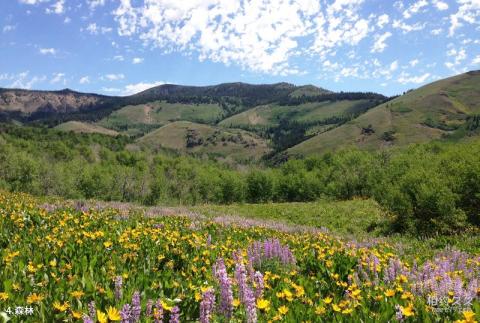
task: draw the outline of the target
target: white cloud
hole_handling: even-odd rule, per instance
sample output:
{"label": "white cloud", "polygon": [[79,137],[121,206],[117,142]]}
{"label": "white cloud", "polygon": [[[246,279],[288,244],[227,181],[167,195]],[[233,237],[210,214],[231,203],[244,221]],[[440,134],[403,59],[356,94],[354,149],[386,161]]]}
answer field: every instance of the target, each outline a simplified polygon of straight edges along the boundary
{"label": "white cloud", "polygon": [[57,50],[53,48],[40,48],[39,50],[40,54],[45,55],[55,55],[57,52]]}
{"label": "white cloud", "polygon": [[419,61],[418,59],[414,59],[410,61],[409,64],[411,67],[415,67],[419,62]]}
{"label": "white cloud", "polygon": [[418,31],[424,29],[426,25],[426,23],[421,24],[423,23],[418,22],[412,25],[410,25],[400,20],[394,20],[393,25],[392,23],[393,28],[399,29],[402,30],[403,34],[410,33],[408,32],[414,31]]}
{"label": "white cloud", "polygon": [[406,84],[411,83],[418,84],[426,82],[428,78],[429,78],[431,74],[430,73],[426,73],[422,75],[416,76],[409,76],[409,74],[407,73],[403,73],[398,77],[397,81],[402,84]]}
{"label": "white cloud", "polygon": [[47,8],[46,11],[47,14],[63,14],[65,11],[64,4],[65,6],[65,0],[58,0],[58,1],[51,5],[50,8]]}
{"label": "white cloud", "polygon": [[65,17],[64,22],[65,24],[69,24],[71,22],[71,18],[69,17]]}
{"label": "white cloud", "polygon": [[109,93],[118,93],[122,91],[123,90],[119,88],[103,87],[101,90],[101,91]]}
{"label": "white cloud", "polygon": [[104,6],[106,2],[106,0],[87,0],[88,5],[92,10],[96,8],[97,7]]}
{"label": "white cloud", "polygon": [[86,29],[89,33],[93,35],[104,34],[111,32],[113,29],[110,27],[101,27],[99,26],[95,23],[90,23],[87,27]]}
{"label": "white cloud", "polygon": [[443,11],[448,9],[449,7],[449,5],[447,3],[440,0],[433,0],[433,3],[438,10]]}
{"label": "white cloud", "polygon": [[79,83],[80,84],[86,84],[90,83],[90,80],[88,76],[84,76],[80,78]]}
{"label": "white cloud", "polygon": [[480,64],[480,55],[478,55],[472,60],[471,64],[473,65],[477,65]]}
{"label": "white cloud", "polygon": [[433,35],[437,35],[442,34],[440,33],[444,30],[441,28],[437,28],[439,29],[435,29],[431,30],[431,34]]}
{"label": "white cloud", "polygon": [[16,26],[14,25],[5,25],[2,30],[3,33],[6,33],[12,31],[16,29]]}
{"label": "white cloud", "polygon": [[159,81],[158,82],[154,82],[150,83],[141,82],[139,83],[126,85],[123,91],[122,92],[123,95],[129,95],[141,92],[150,88],[164,84],[165,84],[165,82]]}
{"label": "white cloud", "polygon": [[414,3],[408,8],[403,12],[403,17],[406,19],[413,17],[411,16],[419,12],[420,10],[428,5],[428,1],[424,0],[420,0]]}
{"label": "white cloud", "polygon": [[370,52],[373,53],[380,53],[384,51],[387,46],[385,42],[388,38],[392,36],[392,33],[388,32],[383,33],[385,34],[379,35],[380,34],[375,35],[375,42]]}
{"label": "white cloud", "polygon": [[450,15],[450,21],[449,36],[453,36],[456,30],[461,27],[464,23],[475,24],[480,24],[480,0],[457,0],[460,5],[457,12],[454,14]]}
{"label": "white cloud", "polygon": [[141,64],[144,60],[144,59],[139,57],[135,57],[134,59],[133,57],[132,63],[135,64]]}
{"label": "white cloud", "polygon": [[44,2],[47,2],[51,0],[19,0],[19,2],[23,4],[34,5]]}
{"label": "white cloud", "polygon": [[382,15],[378,17],[377,24],[377,25],[379,28],[383,28],[386,24],[388,24],[390,20],[388,15],[386,14],[382,14]]}
{"label": "white cloud", "polygon": [[121,55],[117,55],[113,57],[113,60],[118,61],[124,61],[124,57]]}
{"label": "white cloud", "polygon": [[108,74],[101,78],[109,81],[116,81],[121,80],[125,78],[124,74]]}
{"label": "white cloud", "polygon": [[[274,74],[288,74],[301,73],[297,67],[292,65],[290,59],[302,54],[314,54],[325,55],[333,52],[333,48],[343,46],[355,46],[370,33],[369,21],[359,15],[363,0],[337,0],[330,4],[323,5],[317,0],[247,0],[243,1],[219,0],[168,1],[160,0],[150,0],[134,4],[130,1],[123,0],[114,12],[120,36],[136,36],[147,45],[153,45],[162,49],[166,52],[178,51],[197,55],[200,60],[209,60],[226,64],[237,64],[243,68],[258,72]],[[301,48],[298,43],[309,36],[313,41],[311,48]]]}
{"label": "white cloud", "polygon": [[66,84],[65,74],[63,73],[55,73],[53,76],[53,77],[50,82],[51,83],[53,84],[60,83]]}
{"label": "white cloud", "polygon": [[398,69],[398,61],[396,60],[390,64],[390,71],[392,71],[392,72]]}
{"label": "white cloud", "polygon": [[28,71],[24,72],[23,72],[16,75],[11,75],[9,79],[13,81],[9,86],[9,87],[14,88],[27,89],[31,89],[34,85],[38,83],[43,82],[47,79],[46,76],[37,76],[29,77],[29,72]]}

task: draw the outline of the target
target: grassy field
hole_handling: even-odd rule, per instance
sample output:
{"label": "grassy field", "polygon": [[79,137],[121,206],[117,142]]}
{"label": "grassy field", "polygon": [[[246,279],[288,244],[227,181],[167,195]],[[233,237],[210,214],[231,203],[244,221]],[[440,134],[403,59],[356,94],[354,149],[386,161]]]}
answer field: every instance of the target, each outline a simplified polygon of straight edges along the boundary
{"label": "grassy field", "polygon": [[[413,143],[420,143],[440,138],[464,123],[468,115],[478,114],[480,110],[480,72],[471,72],[432,83],[397,98],[372,109],[354,120],[337,128],[320,134],[291,148],[289,152],[293,154],[307,154],[318,153],[346,146],[356,146],[368,149],[376,149],[393,145],[401,146]],[[391,132],[395,140],[385,140],[383,135],[387,132]],[[363,129],[371,126],[374,133],[365,133]]]}
{"label": "grassy field", "polygon": [[[396,246],[380,240],[364,242],[340,239],[324,230],[312,231],[302,227],[286,227],[277,222],[268,227],[255,222],[230,222],[228,217],[210,217],[173,209],[168,214],[160,208],[144,209],[144,214],[130,205],[97,203],[89,205],[59,200],[50,203],[22,194],[12,194],[0,191],[0,236],[2,265],[0,269],[0,315],[4,318],[30,322],[107,322],[124,320],[139,322],[224,322],[268,322],[273,321],[296,322],[300,319],[315,322],[390,322],[399,319],[403,322],[447,322],[475,317],[480,311],[477,282],[480,266],[477,255],[445,250],[437,257],[423,259],[423,250],[417,250],[420,260],[415,264],[401,254]],[[432,294],[453,304],[458,297],[461,307],[445,312],[441,304],[427,306]],[[323,204],[312,204],[311,208],[295,204],[293,213],[309,213],[316,208],[326,208]],[[10,310],[19,306],[30,309],[29,317]],[[373,205],[368,201],[352,201],[360,207],[370,210]],[[269,209],[275,214],[287,205],[278,205]],[[251,212],[262,218],[266,215],[257,208]],[[233,206],[235,210],[246,213],[248,208]],[[349,204],[337,206],[340,210]]]}
{"label": "grassy field", "polygon": [[55,127],[55,129],[68,132],[71,131],[77,133],[96,133],[114,136],[120,134],[116,131],[102,127],[98,125],[84,122],[74,121],[70,121],[61,124]]}
{"label": "grassy field", "polygon": [[[154,149],[163,148],[173,149],[180,152],[185,152],[199,154],[207,154],[224,157],[230,157],[236,159],[258,159],[269,151],[266,141],[259,137],[253,134],[243,130],[233,129],[228,129],[184,121],[178,121],[166,125],[138,139],[136,144]],[[186,138],[190,135],[190,141]]]}
{"label": "grassy field", "polygon": [[130,134],[137,134],[143,129],[145,125],[155,126],[159,127],[175,121],[190,121],[206,123],[214,123],[221,118],[223,112],[221,108],[218,104],[182,104],[178,103],[172,104],[161,101],[155,101],[147,104],[131,106],[126,106],[119,110],[114,112],[109,116],[99,121],[99,125],[119,131],[124,131]]}
{"label": "grassy field", "polygon": [[321,121],[333,117],[342,116],[346,114],[354,113],[356,107],[360,105],[365,104],[368,100],[356,100],[352,101],[342,101],[332,102],[326,101],[322,102],[308,103],[295,106],[282,106],[274,104],[256,107],[223,120],[218,124],[227,127],[252,126],[275,126],[283,119],[287,119],[290,121],[298,121],[299,123]]}

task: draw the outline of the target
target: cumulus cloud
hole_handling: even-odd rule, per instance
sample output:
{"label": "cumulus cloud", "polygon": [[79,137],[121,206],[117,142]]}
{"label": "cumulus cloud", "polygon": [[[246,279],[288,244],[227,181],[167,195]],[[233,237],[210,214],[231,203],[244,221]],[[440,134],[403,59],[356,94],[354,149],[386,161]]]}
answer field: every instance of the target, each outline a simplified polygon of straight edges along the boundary
{"label": "cumulus cloud", "polygon": [[57,52],[58,51],[54,48],[40,48],[39,50],[40,54],[45,55],[55,55]]}
{"label": "cumulus cloud", "polygon": [[16,26],[14,25],[6,25],[2,28],[2,32],[5,33],[7,33],[16,29]]}
{"label": "cumulus cloud", "polygon": [[65,74],[63,73],[55,73],[53,76],[53,77],[50,82],[51,83],[53,84],[60,83],[66,84]]}
{"label": "cumulus cloud", "polygon": [[449,5],[447,3],[440,0],[433,0],[433,3],[438,10],[443,11],[448,9],[449,7]]}
{"label": "cumulus cloud", "polygon": [[379,16],[377,21],[377,25],[380,29],[384,27],[385,25],[389,23],[390,20],[388,15],[387,14],[383,14]]}
{"label": "cumulus cloud", "polygon": [[51,5],[50,7],[46,9],[46,13],[49,14],[63,14],[65,11],[64,4],[65,6],[65,0],[58,0],[58,1]]}
{"label": "cumulus cloud", "polygon": [[84,76],[80,78],[79,83],[80,84],[86,84],[90,83],[90,78],[88,76]]}
{"label": "cumulus cloud", "polygon": [[399,20],[394,20],[393,25],[392,23],[393,28],[394,28],[402,30],[403,34],[409,33],[409,32],[422,30],[425,28],[426,24],[427,23],[422,23],[418,22],[414,24],[408,24],[403,21]]}
{"label": "cumulus cloud", "polygon": [[411,76],[407,73],[402,73],[397,80],[399,83],[404,84],[412,83],[417,84],[423,83],[427,81],[431,74],[430,73],[426,73],[422,75],[416,76]]}
{"label": "cumulus cloud", "polygon": [[135,64],[141,64],[144,60],[144,59],[139,57],[135,57],[134,59],[133,57],[132,63]]}
{"label": "cumulus cloud", "polygon": [[415,14],[419,12],[423,8],[429,5],[427,0],[420,0],[414,3],[410,6],[403,12],[403,16],[405,19],[409,19],[410,18]]}
{"label": "cumulus cloud", "polygon": [[103,80],[114,81],[122,80],[126,77],[125,76],[124,74],[107,74],[102,77]]}
{"label": "cumulus cloud", "polygon": [[104,34],[111,32],[113,29],[110,27],[104,27],[99,26],[95,23],[90,23],[87,27],[86,29],[89,33],[93,35]]}
{"label": "cumulus cloud", "polygon": [[472,60],[471,64],[473,65],[477,65],[480,64],[480,55],[478,55]]}
{"label": "cumulus cloud", "polygon": [[96,9],[96,7],[104,6],[106,2],[106,0],[87,0],[88,5],[91,10]]}
{"label": "cumulus cloud", "polygon": [[449,36],[453,36],[457,29],[464,25],[464,23],[475,24],[480,24],[480,0],[457,0],[460,5],[457,12],[451,15],[450,16],[450,21]]}
{"label": "cumulus cloud", "polygon": [[165,82],[159,81],[150,83],[143,82],[126,85],[123,91],[122,92],[123,95],[129,95],[141,92],[150,88],[164,84],[165,84]]}
{"label": "cumulus cloud", "polygon": [[124,57],[121,55],[117,55],[113,57],[113,60],[118,61],[124,61]]}
{"label": "cumulus cloud", "polygon": [[384,50],[387,46],[385,42],[388,38],[392,36],[392,33],[388,32],[383,33],[385,34],[379,35],[381,34],[375,35],[375,42],[372,48],[371,49],[371,53],[380,53],[384,51]]}
{"label": "cumulus cloud", "polygon": [[12,82],[9,87],[14,88],[27,89],[31,89],[33,85],[37,84],[38,83],[43,82],[47,79],[46,76],[34,76],[30,77],[29,74],[31,74],[27,71],[23,72],[16,75],[11,75],[9,78]]}
{"label": "cumulus cloud", "polygon": [[[118,27],[118,33],[123,36],[137,36],[146,43],[162,48],[166,52],[179,51],[191,53],[195,52],[200,60],[206,59],[227,64],[237,64],[244,68],[259,72],[275,74],[294,74],[300,72],[297,67],[291,65],[290,60],[301,52],[324,53],[337,46],[357,44],[369,34],[369,20],[361,17],[359,13],[363,0],[338,0],[325,6],[316,0],[267,0],[263,1],[247,0],[242,2],[227,0],[203,0],[181,1],[146,0],[134,5],[131,1],[123,0],[114,12]],[[300,48],[299,40],[307,36],[313,39],[313,45],[307,49]]]}

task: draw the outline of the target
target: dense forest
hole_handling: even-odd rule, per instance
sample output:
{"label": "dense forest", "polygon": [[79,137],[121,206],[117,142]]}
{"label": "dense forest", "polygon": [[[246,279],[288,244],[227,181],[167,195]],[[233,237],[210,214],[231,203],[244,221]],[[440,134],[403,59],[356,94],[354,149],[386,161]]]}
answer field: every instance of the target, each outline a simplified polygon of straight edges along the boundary
{"label": "dense forest", "polygon": [[441,233],[454,233],[472,226],[480,226],[480,144],[478,140],[459,144],[433,143],[386,151],[372,152],[350,149],[302,159],[291,159],[274,168],[258,165],[252,165],[248,167],[224,164],[211,160],[176,155],[172,152],[154,153],[148,150],[140,151],[127,136],[112,137],[96,134],[84,135],[59,132],[51,129],[2,125],[0,133],[0,188],[15,191],[27,192],[41,196],[47,195],[78,199],[91,199],[133,202],[149,205],[166,204],[232,203],[237,202],[261,203],[275,201],[310,201],[320,199],[346,199],[371,197],[395,215],[396,219],[391,228],[395,231],[426,234]]}

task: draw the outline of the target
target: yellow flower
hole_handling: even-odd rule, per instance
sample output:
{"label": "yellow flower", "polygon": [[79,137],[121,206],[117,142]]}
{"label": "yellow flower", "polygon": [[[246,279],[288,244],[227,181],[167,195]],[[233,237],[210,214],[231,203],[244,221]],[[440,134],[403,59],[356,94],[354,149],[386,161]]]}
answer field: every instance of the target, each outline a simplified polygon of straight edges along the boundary
{"label": "yellow flower", "polygon": [[59,301],[55,301],[53,304],[54,309],[55,309],[60,312],[62,312],[66,311],[69,307],[69,306],[68,302],[64,302],[62,305]]}
{"label": "yellow flower", "polygon": [[84,292],[82,291],[72,291],[74,292],[70,292],[70,295],[75,298],[78,299],[82,297],[83,295],[84,297]]}
{"label": "yellow flower", "polygon": [[108,319],[112,321],[120,321],[121,319],[120,312],[115,308],[111,306],[107,309],[107,311]]}
{"label": "yellow flower", "polygon": [[0,300],[5,301],[6,301],[9,297],[8,293],[4,292],[0,292]]}
{"label": "yellow flower", "polygon": [[238,307],[240,304],[240,300],[238,299],[234,299],[232,303],[232,304],[234,307]]}
{"label": "yellow flower", "polygon": [[162,300],[161,303],[163,309],[167,311],[171,311],[173,308],[174,307],[167,304],[167,303]]}
{"label": "yellow flower", "polygon": [[263,299],[258,299],[257,302],[257,308],[259,308],[261,310],[266,310],[264,311],[268,310],[268,308],[270,304],[271,303],[267,300]]}
{"label": "yellow flower", "polygon": [[107,315],[99,310],[97,310],[97,319],[99,323],[106,323],[108,322]]}
{"label": "yellow flower", "polygon": [[195,299],[197,302],[202,300],[202,298],[201,294],[197,291],[194,295]]}
{"label": "yellow flower", "polygon": [[82,318],[82,316],[83,316],[81,312],[77,312],[72,310],[72,314],[73,318],[78,319]]}
{"label": "yellow flower", "polygon": [[37,303],[41,302],[44,298],[45,297],[41,294],[32,293],[34,294],[30,294],[27,298],[27,302],[28,304]]}
{"label": "yellow flower", "polygon": [[49,264],[51,267],[56,267],[57,263],[55,259],[54,259],[50,261]]}
{"label": "yellow flower", "polygon": [[386,290],[384,294],[385,294],[385,296],[389,297],[393,297],[395,295],[396,291],[392,289],[387,289],[389,290]]}
{"label": "yellow flower", "polygon": [[325,303],[326,304],[330,304],[331,303],[333,299],[331,297],[327,297],[323,299]]}
{"label": "yellow flower", "polygon": [[288,307],[284,306],[282,306],[278,308],[278,312],[282,315],[284,315],[288,313]]}
{"label": "yellow flower", "polygon": [[403,300],[413,298],[413,294],[407,291],[408,292],[404,292],[401,297],[401,299],[405,299]]}
{"label": "yellow flower", "polygon": [[352,313],[353,309],[349,308],[350,309],[344,309],[342,312],[342,314],[348,314]]}
{"label": "yellow flower", "polygon": [[464,311],[463,314],[464,320],[460,320],[456,322],[469,323],[474,323],[478,322],[473,318],[475,317],[475,313],[472,311]]}
{"label": "yellow flower", "polygon": [[111,247],[113,244],[111,241],[107,241],[103,243],[104,247],[107,248]]}
{"label": "yellow flower", "polygon": [[337,304],[333,304],[332,307],[335,312],[340,312],[341,310],[341,309]]}
{"label": "yellow flower", "polygon": [[322,314],[326,313],[326,311],[325,307],[321,306],[317,306],[315,309],[315,313],[318,315],[322,315]]}
{"label": "yellow flower", "polygon": [[415,315],[413,305],[411,302],[408,307],[404,308],[405,307],[401,307],[402,314],[407,317],[409,317]]}

